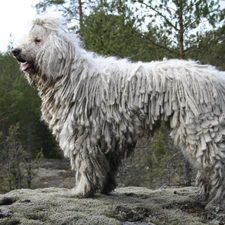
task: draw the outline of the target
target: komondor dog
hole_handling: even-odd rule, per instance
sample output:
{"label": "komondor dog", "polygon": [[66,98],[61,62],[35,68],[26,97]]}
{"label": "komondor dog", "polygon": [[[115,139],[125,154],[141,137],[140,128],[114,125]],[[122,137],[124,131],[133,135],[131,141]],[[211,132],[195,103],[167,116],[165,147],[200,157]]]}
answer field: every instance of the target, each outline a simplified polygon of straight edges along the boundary
{"label": "komondor dog", "polygon": [[116,187],[116,174],[123,158],[130,155],[139,136],[145,133],[152,133],[156,124],[161,121],[167,121],[171,129],[175,144],[180,146],[185,155],[198,170],[196,181],[203,199],[207,198],[207,203],[206,209],[212,210],[223,206],[223,200],[225,192],[225,118],[225,73],[217,70],[211,66],[199,64],[191,61],[175,60],[168,60],[145,63],[141,62],[132,63],[125,59],[117,59],[113,57],[102,57],[98,55],[84,50],[77,36],[66,32],[62,21],[59,17],[41,16],[33,21],[29,34],[12,52],[14,56],[21,64],[21,70],[24,71],[29,83],[36,87],[42,100],[41,110],[43,119],[48,125],[63,151],[65,156],[70,158],[71,166],[76,172],[76,184],[72,191],[72,196],[83,197],[92,196],[98,190],[106,195]]}

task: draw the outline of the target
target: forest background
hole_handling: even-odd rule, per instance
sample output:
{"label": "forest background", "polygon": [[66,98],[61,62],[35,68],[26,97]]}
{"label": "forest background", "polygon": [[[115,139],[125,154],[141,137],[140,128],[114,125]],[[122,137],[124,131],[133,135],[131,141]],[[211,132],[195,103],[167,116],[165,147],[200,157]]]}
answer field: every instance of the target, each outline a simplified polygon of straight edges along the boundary
{"label": "forest background", "polygon": [[[121,58],[127,57],[132,61],[149,61],[175,58],[200,61],[199,62],[213,65],[221,70],[225,70],[225,31],[224,20],[225,14],[224,1],[218,0],[102,0],[95,1],[69,0],[42,0],[35,6],[38,13],[49,11],[59,11],[68,19],[68,32],[74,32],[81,36],[85,48],[102,55],[111,55]],[[18,64],[11,55],[12,44],[9,40],[8,52],[0,52],[0,185],[0,194],[16,188],[32,187],[32,181],[35,176],[35,171],[40,165],[43,158],[63,158],[62,153],[47,127],[40,119],[40,100],[34,88],[29,85],[20,71]],[[165,185],[193,185],[195,172],[184,158],[180,150],[175,148],[169,136],[169,131],[162,125],[153,137],[144,137],[139,140],[132,159],[127,159],[119,175],[119,186],[131,185],[155,188]]]}

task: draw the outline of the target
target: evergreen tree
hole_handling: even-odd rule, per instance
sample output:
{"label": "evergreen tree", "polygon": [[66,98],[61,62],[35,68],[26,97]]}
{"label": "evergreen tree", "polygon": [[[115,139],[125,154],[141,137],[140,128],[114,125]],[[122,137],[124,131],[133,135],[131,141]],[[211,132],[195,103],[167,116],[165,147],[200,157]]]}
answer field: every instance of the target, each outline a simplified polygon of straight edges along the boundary
{"label": "evergreen tree", "polygon": [[[142,21],[147,18],[146,22],[152,26],[154,25],[155,36],[165,38],[166,42],[161,43],[157,42],[156,44],[160,47],[176,53],[179,58],[183,59],[191,53],[195,47],[198,40],[202,33],[206,32],[206,28],[203,30],[204,26],[213,28],[217,25],[224,20],[225,10],[221,8],[220,4],[221,0],[205,0],[201,1],[197,0],[163,0],[159,1],[149,0],[132,0],[133,3],[139,3],[139,8],[144,8],[145,14],[134,14]],[[156,43],[154,40],[150,39],[152,43]],[[133,6],[135,10],[139,9]],[[176,49],[179,51],[174,51]],[[153,31],[152,29],[149,31]]]}
{"label": "evergreen tree", "polygon": [[8,131],[10,126],[20,122],[19,134],[20,132],[20,140],[24,148],[29,149],[34,156],[42,149],[44,155],[47,157],[51,156],[52,158],[56,153],[59,157],[58,153],[57,146],[53,138],[48,129],[44,123],[40,121],[40,106],[41,102],[38,96],[36,91],[28,84],[23,74],[19,71],[18,64],[9,53],[0,54],[0,133],[1,131],[4,139],[8,136]]}
{"label": "evergreen tree", "polygon": [[191,54],[192,58],[200,61],[203,63],[209,64],[213,65],[222,70],[225,70],[225,54],[224,56],[225,48],[225,26],[223,26],[215,30],[210,30],[200,36],[199,35],[199,40],[197,42],[195,47],[196,51],[194,51],[194,47]]}
{"label": "evergreen tree", "polygon": [[81,31],[81,36],[86,48],[87,49],[103,55],[111,55],[122,58],[126,57],[133,61],[148,61],[156,59],[156,51],[158,54],[158,58],[163,57],[165,52],[161,51],[161,55],[157,50],[156,47],[147,41],[137,30],[132,21],[127,22],[122,15],[109,14],[102,9],[92,13],[88,16],[86,16],[83,22],[83,27]]}

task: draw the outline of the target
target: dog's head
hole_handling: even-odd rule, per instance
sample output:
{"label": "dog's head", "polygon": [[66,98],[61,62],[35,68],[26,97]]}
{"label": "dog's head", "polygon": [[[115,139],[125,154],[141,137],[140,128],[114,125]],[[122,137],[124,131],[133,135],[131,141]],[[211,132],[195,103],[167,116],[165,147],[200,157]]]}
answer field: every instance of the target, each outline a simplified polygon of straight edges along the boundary
{"label": "dog's head", "polygon": [[61,45],[63,41],[61,36],[65,33],[63,27],[64,22],[60,16],[54,16],[40,16],[35,19],[31,24],[30,30],[25,38],[21,40],[21,43],[12,50],[12,54],[21,65],[20,68],[22,71],[31,75],[40,73],[53,76],[52,71],[48,71],[51,69],[56,70],[60,60],[62,59],[63,49]]}

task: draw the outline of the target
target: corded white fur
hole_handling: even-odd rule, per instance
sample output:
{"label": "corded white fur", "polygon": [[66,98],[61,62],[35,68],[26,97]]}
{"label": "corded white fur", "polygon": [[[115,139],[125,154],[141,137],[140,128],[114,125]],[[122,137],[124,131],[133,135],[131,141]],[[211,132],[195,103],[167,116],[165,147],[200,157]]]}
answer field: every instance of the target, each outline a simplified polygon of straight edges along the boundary
{"label": "corded white fur", "polygon": [[120,60],[113,57],[102,57],[83,49],[78,38],[65,32],[61,22],[57,17],[36,18],[28,36],[21,45],[16,48],[22,50],[19,55],[14,54],[19,61],[34,62],[34,71],[25,73],[29,82],[37,87],[42,101],[42,116],[55,136],[66,157],[70,158],[72,169],[76,171],[76,185],[72,191],[73,196],[86,197],[93,195],[98,188],[103,193],[108,193],[116,187],[115,177],[122,158],[131,153],[139,136],[144,133],[153,132],[154,125],[159,121],[168,121],[172,130],[172,137],[198,169],[197,184],[200,188],[200,193],[208,198],[207,210],[221,205],[225,191],[224,171],[225,145],[224,137],[225,133],[225,74],[208,65],[200,65],[196,62],[177,60],[166,60],[158,62],[143,63],[143,62],[132,63],[125,59]]}

